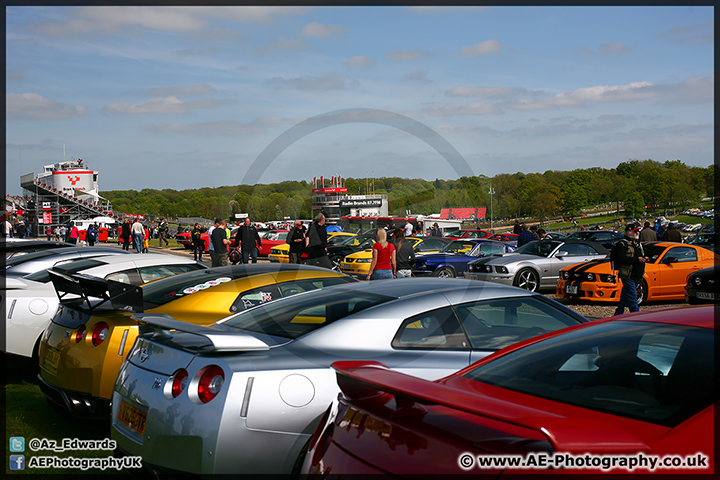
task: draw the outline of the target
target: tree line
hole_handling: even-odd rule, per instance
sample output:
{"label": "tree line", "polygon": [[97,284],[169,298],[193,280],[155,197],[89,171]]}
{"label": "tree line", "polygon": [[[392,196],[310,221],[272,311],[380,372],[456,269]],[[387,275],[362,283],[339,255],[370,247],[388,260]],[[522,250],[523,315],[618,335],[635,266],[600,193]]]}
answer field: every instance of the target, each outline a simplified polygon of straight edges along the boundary
{"label": "tree line", "polygon": [[[427,180],[390,177],[373,179],[370,186],[375,194],[388,194],[390,216],[405,216],[406,210],[423,215],[440,212],[442,208],[467,207],[486,207],[489,217],[492,190],[492,212],[496,219],[506,218],[576,216],[585,208],[604,205],[623,205],[630,216],[638,216],[648,208],[660,212],[694,206],[705,196],[714,197],[714,164],[706,168],[688,166],[679,160],[661,162],[632,159],[610,169],[596,167],[566,171],[549,170],[543,173],[529,173],[499,174],[492,177],[481,175],[450,180]],[[112,202],[114,211],[172,218],[182,217],[231,218],[237,213],[248,213],[254,220],[269,221],[289,218],[311,218],[311,183],[304,181],[286,181],[273,184],[243,185],[185,190],[162,189],[116,190],[102,193]],[[364,194],[369,186],[365,178],[346,178],[345,183],[349,194]]]}

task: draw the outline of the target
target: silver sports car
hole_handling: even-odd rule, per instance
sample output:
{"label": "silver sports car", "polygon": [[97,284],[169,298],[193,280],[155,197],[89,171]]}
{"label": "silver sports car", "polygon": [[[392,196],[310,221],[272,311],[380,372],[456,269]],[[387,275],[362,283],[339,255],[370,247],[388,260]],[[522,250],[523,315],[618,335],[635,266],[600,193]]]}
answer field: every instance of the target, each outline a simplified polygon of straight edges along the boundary
{"label": "silver sports car", "polygon": [[609,252],[598,243],[573,240],[538,240],[526,244],[511,253],[494,255],[480,258],[469,263],[465,274],[465,278],[476,280],[481,280],[519,287],[531,291],[535,291],[542,288],[556,288],[560,269],[577,263],[606,257]]}
{"label": "silver sports car", "polygon": [[210,326],[194,326],[163,315],[134,314],[140,325],[140,335],[118,375],[112,398],[111,434],[121,452],[142,458],[144,467],[156,472],[182,472],[194,474],[291,473],[325,411],[339,390],[330,364],[337,360],[378,360],[393,369],[427,379],[438,379],[505,346],[533,336],[582,322],[586,319],[547,297],[516,288],[460,279],[412,278],[347,284],[317,290],[270,302],[224,319]]}

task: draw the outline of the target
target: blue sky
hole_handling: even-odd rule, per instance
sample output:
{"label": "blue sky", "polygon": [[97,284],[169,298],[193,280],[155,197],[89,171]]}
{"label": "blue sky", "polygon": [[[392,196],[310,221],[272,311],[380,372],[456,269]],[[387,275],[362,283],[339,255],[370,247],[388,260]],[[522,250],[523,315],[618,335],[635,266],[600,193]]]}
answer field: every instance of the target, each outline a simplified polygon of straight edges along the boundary
{"label": "blue sky", "polygon": [[[100,191],[151,188],[181,189],[311,179],[315,176],[435,178],[451,179],[467,172],[477,175],[599,167],[610,168],[630,159],[680,160],[689,165],[707,167],[714,160],[714,9],[710,7],[28,7],[6,7],[6,186],[8,193],[20,194],[19,177],[61,160],[82,159],[99,174]],[[462,158],[466,170],[451,164],[416,126],[421,124],[440,134]],[[330,114],[330,121],[291,142],[272,142],[297,123]],[[269,144],[276,148],[274,159],[255,176],[248,173]],[[412,127],[404,129],[377,121],[391,116]]]}

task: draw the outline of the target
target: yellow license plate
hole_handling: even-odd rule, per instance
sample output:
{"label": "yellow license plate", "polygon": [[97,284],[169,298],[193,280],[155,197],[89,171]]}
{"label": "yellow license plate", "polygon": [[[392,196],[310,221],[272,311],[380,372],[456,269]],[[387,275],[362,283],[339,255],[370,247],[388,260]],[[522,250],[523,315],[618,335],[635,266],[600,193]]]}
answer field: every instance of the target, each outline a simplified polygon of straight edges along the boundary
{"label": "yellow license plate", "polygon": [[46,349],[44,360],[44,365],[54,370],[57,370],[60,358],[60,352],[52,347],[48,346]]}
{"label": "yellow license plate", "polygon": [[118,420],[131,428],[141,434],[143,434],[145,426],[147,414],[129,404],[122,400],[118,412]]}

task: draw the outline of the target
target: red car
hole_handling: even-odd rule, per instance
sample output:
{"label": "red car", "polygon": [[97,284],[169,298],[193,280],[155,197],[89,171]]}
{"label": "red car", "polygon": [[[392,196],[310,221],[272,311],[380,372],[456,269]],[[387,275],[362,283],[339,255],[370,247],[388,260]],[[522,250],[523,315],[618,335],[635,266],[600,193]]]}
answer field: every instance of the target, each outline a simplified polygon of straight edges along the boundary
{"label": "red car", "polygon": [[344,361],[333,364],[342,393],[329,408],[310,442],[301,473],[330,474],[335,478],[347,474],[383,473],[401,476],[419,474],[437,476],[461,473],[497,475],[501,474],[596,473],[714,473],[714,408],[719,398],[714,379],[713,339],[715,330],[713,305],[650,310],[582,324],[545,334],[503,349],[450,376],[431,382],[390,370],[378,362]]}
{"label": "red car", "polygon": [[500,234],[495,234],[489,237],[490,240],[494,240],[504,242],[517,242],[518,234],[510,233],[498,233]]}
{"label": "red car", "polygon": [[289,233],[289,230],[269,230],[271,231],[258,232],[261,240],[261,246],[259,249],[258,256],[266,257],[269,256],[271,248],[286,243],[287,234]]}
{"label": "red car", "polygon": [[452,239],[471,239],[478,238],[480,239],[490,237],[491,233],[483,230],[475,229],[470,229],[466,230],[458,230],[449,232],[445,237]]}

